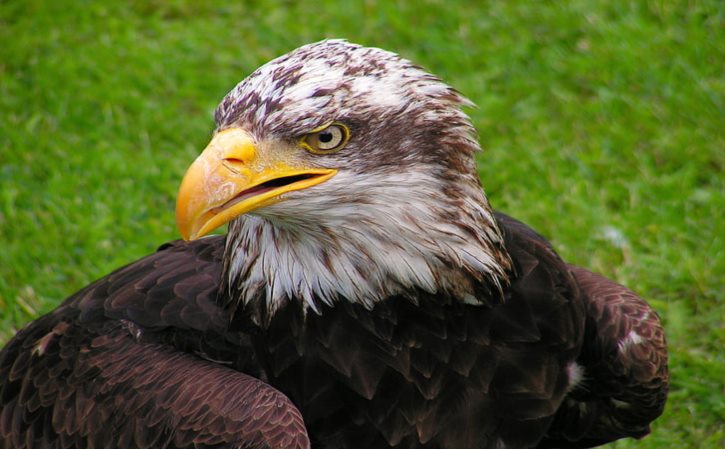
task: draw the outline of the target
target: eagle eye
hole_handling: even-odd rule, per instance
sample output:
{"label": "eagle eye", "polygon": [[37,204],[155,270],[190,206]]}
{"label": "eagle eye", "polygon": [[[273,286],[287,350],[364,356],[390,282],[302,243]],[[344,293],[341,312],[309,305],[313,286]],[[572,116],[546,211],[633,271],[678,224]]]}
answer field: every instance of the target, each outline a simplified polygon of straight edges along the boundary
{"label": "eagle eye", "polygon": [[329,154],[338,151],[348,142],[350,135],[349,129],[341,123],[334,122],[315,129],[300,139],[300,145],[309,151],[318,154]]}

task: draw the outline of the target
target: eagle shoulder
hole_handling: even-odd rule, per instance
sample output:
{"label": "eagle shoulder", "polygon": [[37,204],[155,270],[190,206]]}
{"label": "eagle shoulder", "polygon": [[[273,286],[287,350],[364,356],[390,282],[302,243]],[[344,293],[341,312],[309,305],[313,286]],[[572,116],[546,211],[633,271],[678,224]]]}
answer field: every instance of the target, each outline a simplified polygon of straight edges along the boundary
{"label": "eagle shoulder", "polygon": [[[627,288],[607,278],[580,267],[559,262],[559,271],[564,269],[575,283],[584,313],[583,319],[584,329],[580,352],[576,358],[576,376],[581,378],[570,389],[544,439],[539,444],[539,448],[581,448],[597,446],[625,437],[641,438],[650,433],[650,423],[663,413],[669,386],[666,343],[663,327],[657,314],[646,301]],[[526,225],[501,213],[495,214],[506,240],[508,249],[518,246],[528,247],[530,252],[541,254],[555,251],[547,241]],[[512,257],[524,272],[539,262],[520,255]],[[535,296],[534,290],[526,294],[529,299]]]}
{"label": "eagle shoulder", "polygon": [[71,315],[77,314],[77,319],[84,323],[106,319],[127,319],[146,329],[160,329],[171,328],[204,331],[223,328],[227,320],[223,310],[219,307],[218,292],[221,276],[223,251],[225,239],[221,235],[190,243],[175,241],[164,244],[154,253],[116,270],[92,283],[66,299],[56,312]]}
{"label": "eagle shoulder", "polygon": [[650,433],[650,423],[663,413],[669,386],[668,361],[664,331],[657,313],[641,298],[629,289],[611,280],[583,268],[569,265],[581,289],[586,306],[586,328],[584,345],[577,361],[584,373],[581,384],[571,392],[561,407],[542,447],[594,447],[623,437],[642,438]]}
{"label": "eagle shoulder", "polygon": [[164,246],[157,252],[98,280],[67,299],[60,307],[25,327],[0,352],[0,447],[28,448],[41,447],[133,447],[146,448],[216,446],[222,444],[226,447],[275,447],[308,448],[309,443],[301,414],[285,395],[253,375],[259,373],[250,344],[243,334],[225,334],[226,321],[216,299],[224,238],[209,238],[191,244],[173,243]]}

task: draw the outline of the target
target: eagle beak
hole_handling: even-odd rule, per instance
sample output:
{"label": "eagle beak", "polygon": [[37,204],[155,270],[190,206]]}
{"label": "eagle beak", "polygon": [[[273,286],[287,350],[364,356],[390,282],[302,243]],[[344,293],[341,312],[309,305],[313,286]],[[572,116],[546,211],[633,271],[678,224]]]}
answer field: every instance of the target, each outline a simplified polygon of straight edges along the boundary
{"label": "eagle beak", "polygon": [[282,160],[271,151],[266,151],[262,154],[250,135],[240,128],[230,128],[217,133],[206,148],[187,171],[182,181],[177,199],[176,210],[177,225],[183,238],[187,240],[196,240],[238,216],[277,202],[284,193],[308,188],[321,183],[335,175],[336,169],[298,167]]}

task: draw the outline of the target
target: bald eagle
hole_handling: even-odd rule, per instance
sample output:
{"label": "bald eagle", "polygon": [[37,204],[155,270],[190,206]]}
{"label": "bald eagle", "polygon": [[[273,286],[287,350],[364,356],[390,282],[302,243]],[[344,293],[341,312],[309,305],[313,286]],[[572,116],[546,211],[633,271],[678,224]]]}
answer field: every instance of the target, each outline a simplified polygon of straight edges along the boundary
{"label": "bald eagle", "polygon": [[[470,104],[456,90],[394,53],[330,39],[304,46],[263,65],[224,97],[215,114],[216,130],[211,142],[186,173],[177,198],[177,223],[184,240],[162,245],[157,252],[105,276],[69,297],[58,308],[26,326],[0,351],[0,448],[508,448],[591,447],[624,437],[642,438],[663,409],[668,387],[667,355],[663,330],[655,312],[634,293],[612,281],[563,261],[546,240],[522,223],[492,210],[481,188],[473,157],[479,150],[473,126],[460,107]],[[228,235],[201,237],[229,222]]]}

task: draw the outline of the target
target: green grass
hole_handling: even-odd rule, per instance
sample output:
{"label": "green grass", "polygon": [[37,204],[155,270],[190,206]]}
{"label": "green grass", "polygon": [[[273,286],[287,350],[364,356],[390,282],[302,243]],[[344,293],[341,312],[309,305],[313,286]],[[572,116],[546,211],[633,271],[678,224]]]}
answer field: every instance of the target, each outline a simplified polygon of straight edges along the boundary
{"label": "green grass", "polygon": [[177,237],[173,213],[175,193],[182,173],[210,137],[213,109],[224,94],[258,65],[301,44],[332,36],[397,51],[443,77],[479,105],[470,111],[486,151],[480,158],[480,172],[492,203],[549,236],[565,259],[597,270],[639,291],[659,311],[667,328],[671,353],[672,391],[665,415],[654,424],[654,434],[641,442],[614,443],[615,448],[721,448],[725,440],[725,364],[723,214],[725,11],[721,1],[641,1],[495,2],[436,1],[396,3],[374,0],[341,6],[339,1],[251,1],[223,7],[195,1],[61,2],[12,0],[0,4],[0,343],[23,324],[49,310],[70,293],[119,266],[153,251],[158,244]]}

